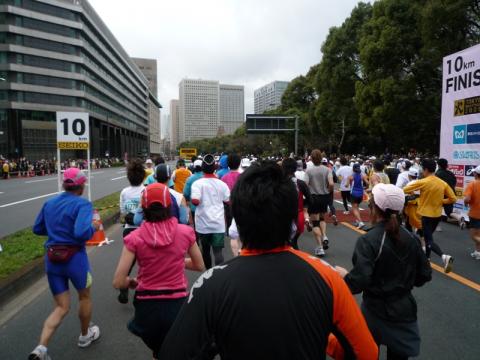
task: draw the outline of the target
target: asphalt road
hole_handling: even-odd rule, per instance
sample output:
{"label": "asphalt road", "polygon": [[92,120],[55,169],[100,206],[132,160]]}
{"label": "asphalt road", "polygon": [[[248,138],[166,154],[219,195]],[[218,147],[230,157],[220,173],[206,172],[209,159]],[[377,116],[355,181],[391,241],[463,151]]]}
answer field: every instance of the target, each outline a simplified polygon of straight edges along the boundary
{"label": "asphalt road", "polygon": [[[451,359],[476,360],[480,358],[480,343],[478,339],[480,328],[480,314],[479,310],[480,298],[480,262],[470,258],[469,253],[473,248],[467,231],[460,231],[458,227],[450,224],[442,224],[443,231],[435,234],[436,240],[443,249],[456,257],[453,277],[449,277],[440,272],[434,270],[432,281],[423,287],[413,290],[418,303],[418,316],[422,339],[421,354],[419,358],[428,360]],[[116,301],[117,292],[110,286],[122,246],[121,237],[121,228],[116,224],[109,232],[109,238],[116,241],[111,245],[93,249],[90,256],[94,279],[93,285],[94,321],[100,326],[102,334],[98,342],[86,349],[79,349],[76,344],[79,328],[78,320],[76,316],[76,301],[73,301],[71,311],[53,338],[49,347],[50,354],[53,359],[94,359],[111,360],[137,358],[150,359],[150,353],[141,341],[127,331],[126,324],[133,312],[132,304],[122,305]],[[52,299],[48,289],[46,279],[43,278],[29,290],[19,295],[14,302],[0,309],[0,359],[24,359],[37,343],[43,322],[52,308]],[[328,225],[328,229],[331,246],[325,259],[332,264],[350,268],[352,251],[359,234],[347,225],[339,224],[338,226]],[[312,235],[306,232],[300,239],[299,244],[302,250],[312,253],[314,246]],[[190,284],[198,277],[198,273],[188,272]],[[229,248],[225,248],[224,253],[228,259],[231,255]],[[433,258],[433,263],[440,264],[439,258]],[[386,358],[383,350],[381,359]]]}

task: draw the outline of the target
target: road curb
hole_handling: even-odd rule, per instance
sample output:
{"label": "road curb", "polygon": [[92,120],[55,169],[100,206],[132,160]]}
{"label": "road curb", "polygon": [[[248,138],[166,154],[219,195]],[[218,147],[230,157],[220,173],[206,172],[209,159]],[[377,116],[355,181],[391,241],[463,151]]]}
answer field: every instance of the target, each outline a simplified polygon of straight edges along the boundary
{"label": "road curb", "polygon": [[[0,309],[5,304],[14,298],[16,294],[24,290],[40,278],[45,275],[44,262],[43,256],[28,263],[22,268],[6,277],[5,279],[0,280]],[[120,216],[120,212],[117,212],[103,220],[103,225],[106,230],[117,222]]]}

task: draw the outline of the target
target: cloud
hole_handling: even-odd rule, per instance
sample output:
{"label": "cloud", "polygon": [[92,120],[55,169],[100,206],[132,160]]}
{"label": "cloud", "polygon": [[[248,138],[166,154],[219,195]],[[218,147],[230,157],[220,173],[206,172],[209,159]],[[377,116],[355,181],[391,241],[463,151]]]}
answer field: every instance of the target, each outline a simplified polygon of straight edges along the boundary
{"label": "cloud", "polygon": [[178,84],[184,77],[218,80],[222,83],[241,85],[245,86],[246,113],[253,113],[253,90],[274,80],[289,80],[301,74],[305,74],[311,66],[319,62],[321,58],[320,48],[328,33],[329,27],[341,25],[358,1],[350,0],[329,1],[324,0],[138,0],[131,4],[125,1],[111,0],[90,0],[91,4],[130,56],[157,59],[159,99],[163,106],[162,114],[169,113],[169,101],[178,97]]}

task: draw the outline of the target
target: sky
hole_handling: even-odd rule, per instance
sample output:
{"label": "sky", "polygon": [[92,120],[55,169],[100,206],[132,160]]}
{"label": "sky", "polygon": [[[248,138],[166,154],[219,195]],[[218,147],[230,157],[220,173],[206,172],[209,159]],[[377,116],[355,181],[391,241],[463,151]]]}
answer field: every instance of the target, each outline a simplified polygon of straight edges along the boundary
{"label": "sky", "polygon": [[163,107],[161,115],[169,114],[169,103],[171,99],[178,99],[178,84],[183,78],[217,80],[224,84],[245,85],[245,113],[254,113],[254,90],[275,80],[290,80],[307,72],[310,67],[321,60],[321,47],[331,27],[340,26],[359,0],[150,0],[123,1],[117,0],[88,0],[130,56],[156,59],[158,71],[158,98]]}

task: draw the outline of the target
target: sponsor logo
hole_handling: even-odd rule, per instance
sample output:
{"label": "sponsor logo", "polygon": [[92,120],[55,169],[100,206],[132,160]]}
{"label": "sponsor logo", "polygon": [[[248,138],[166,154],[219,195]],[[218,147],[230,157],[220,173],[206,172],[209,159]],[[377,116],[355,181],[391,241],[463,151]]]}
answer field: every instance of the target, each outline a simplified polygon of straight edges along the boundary
{"label": "sponsor logo", "polygon": [[479,160],[480,158],[480,152],[476,150],[462,150],[460,151],[454,151],[452,154],[452,158],[455,160]]}
{"label": "sponsor logo", "polygon": [[476,167],[477,166],[471,165],[465,165],[465,176],[469,176],[472,177],[474,176],[473,172]]}
{"label": "sponsor logo", "polygon": [[453,144],[464,144],[466,143],[467,135],[466,137],[467,130],[467,126],[465,125],[456,125],[458,126],[454,126],[453,133]]}
{"label": "sponsor logo", "polygon": [[455,193],[457,197],[457,199],[462,199],[463,197],[463,187],[455,187]]}
{"label": "sponsor logo", "polygon": [[480,144],[480,123],[476,123],[474,124],[462,125],[458,125],[454,126],[453,131],[453,144]]}
{"label": "sponsor logo", "polygon": [[454,105],[454,115],[455,117],[459,116],[463,116],[472,114],[476,114],[480,113],[480,96],[476,96],[476,97],[467,98],[463,99],[455,100]]}
{"label": "sponsor logo", "polygon": [[457,183],[456,181],[456,186],[459,187],[463,188],[464,186],[464,178],[463,176],[459,177],[458,176],[456,177]]}
{"label": "sponsor logo", "polygon": [[461,203],[455,203],[454,206],[455,209],[463,210],[464,209],[464,205]]}
{"label": "sponsor logo", "polygon": [[467,129],[466,140],[467,144],[476,144],[480,143],[480,123],[475,123],[477,124],[471,124],[467,125]]}
{"label": "sponsor logo", "polygon": [[465,174],[465,169],[464,165],[453,165],[451,164],[448,166],[449,170],[453,172],[455,176],[460,177],[464,176]]}

